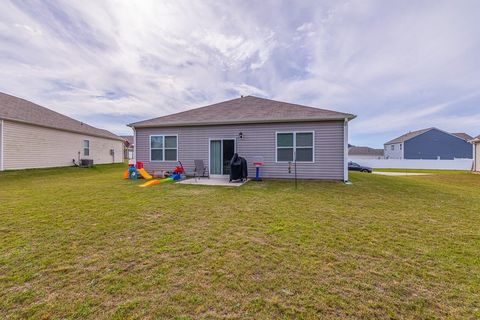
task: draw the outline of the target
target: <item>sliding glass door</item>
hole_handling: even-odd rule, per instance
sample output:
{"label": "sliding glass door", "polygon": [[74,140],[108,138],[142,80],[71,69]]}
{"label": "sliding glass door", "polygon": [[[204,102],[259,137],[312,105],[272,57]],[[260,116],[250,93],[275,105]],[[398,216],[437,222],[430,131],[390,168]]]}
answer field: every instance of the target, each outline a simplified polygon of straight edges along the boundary
{"label": "sliding glass door", "polygon": [[230,162],[235,152],[235,139],[215,139],[210,141],[209,167],[211,175],[226,175],[230,174]]}
{"label": "sliding glass door", "polygon": [[210,143],[210,174],[215,175],[221,175],[222,173],[222,144],[221,146],[222,141],[220,140],[211,140]]}

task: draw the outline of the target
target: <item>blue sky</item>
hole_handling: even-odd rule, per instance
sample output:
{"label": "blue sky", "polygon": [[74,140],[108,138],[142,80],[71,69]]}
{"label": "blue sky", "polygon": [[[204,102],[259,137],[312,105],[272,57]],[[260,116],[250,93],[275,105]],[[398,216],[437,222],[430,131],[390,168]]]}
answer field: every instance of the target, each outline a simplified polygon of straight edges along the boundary
{"label": "blue sky", "polygon": [[126,123],[179,111],[249,94],[324,108],[348,112],[358,115],[350,126],[350,143],[380,147],[384,142],[408,131],[434,126],[453,132],[466,132],[472,135],[480,135],[480,1],[367,1],[157,1],[12,1],[0,0],[0,91],[22,97],[83,121],[122,134],[130,133]]}

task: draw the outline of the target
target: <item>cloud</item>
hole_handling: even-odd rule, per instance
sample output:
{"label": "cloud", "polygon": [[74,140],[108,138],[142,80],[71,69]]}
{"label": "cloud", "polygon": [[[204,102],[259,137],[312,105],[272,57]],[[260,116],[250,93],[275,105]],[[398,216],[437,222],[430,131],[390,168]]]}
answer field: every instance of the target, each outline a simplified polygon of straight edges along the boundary
{"label": "cloud", "polygon": [[480,30],[478,24],[480,4],[476,1],[449,2],[437,1],[408,1],[396,2],[374,1],[261,1],[225,1],[220,4],[206,1],[92,1],[75,2],[68,1],[30,2],[6,1],[0,2],[0,90],[28,99],[84,121],[120,133],[127,133],[126,123],[249,94],[355,113],[359,116],[351,123],[351,143],[377,146],[401,133],[424,126],[436,126],[453,131],[465,131],[472,134],[480,133],[478,118],[480,98],[476,93],[480,84]]}

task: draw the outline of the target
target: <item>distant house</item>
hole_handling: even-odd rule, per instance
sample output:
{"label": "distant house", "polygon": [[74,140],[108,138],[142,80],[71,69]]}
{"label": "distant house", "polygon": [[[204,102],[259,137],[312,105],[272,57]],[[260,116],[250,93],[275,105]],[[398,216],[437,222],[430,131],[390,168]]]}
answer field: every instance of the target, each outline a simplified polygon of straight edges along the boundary
{"label": "distant house", "polygon": [[124,141],[124,158],[127,159],[131,159],[133,158],[134,146],[134,139],[133,135],[128,135],[130,136],[121,136],[121,137]]}
{"label": "distant house", "polygon": [[368,147],[356,146],[353,146],[349,147],[349,159],[355,160],[356,159],[383,159],[384,157],[384,150],[382,149],[376,149]]}
{"label": "distant house", "polygon": [[472,146],[468,141],[473,138],[465,133],[451,133],[435,128],[429,128],[411,132],[389,141],[384,144],[385,159],[442,159],[440,160],[460,158],[467,159],[472,159],[473,154],[472,150]]}
{"label": "distant house", "polygon": [[348,121],[356,117],[350,114],[250,96],[246,96],[195,109],[130,124],[134,130],[136,159],[143,162],[147,171],[156,170],[172,170],[178,160],[182,162],[187,174],[192,174],[194,169],[194,160],[202,160],[208,168],[211,176],[229,174],[230,167],[229,162],[235,152],[247,160],[249,173],[255,172],[254,161],[262,161],[261,175],[265,178],[293,178],[296,159],[297,177],[303,179],[348,180]]}
{"label": "distant house", "polygon": [[0,170],[69,166],[81,159],[92,159],[95,164],[123,162],[123,140],[119,137],[108,131],[93,127],[28,101],[0,92]]}
{"label": "distant house", "polygon": [[474,162],[473,171],[480,172],[480,135],[475,138],[470,140],[471,144],[472,143],[474,147],[473,155],[474,153]]}

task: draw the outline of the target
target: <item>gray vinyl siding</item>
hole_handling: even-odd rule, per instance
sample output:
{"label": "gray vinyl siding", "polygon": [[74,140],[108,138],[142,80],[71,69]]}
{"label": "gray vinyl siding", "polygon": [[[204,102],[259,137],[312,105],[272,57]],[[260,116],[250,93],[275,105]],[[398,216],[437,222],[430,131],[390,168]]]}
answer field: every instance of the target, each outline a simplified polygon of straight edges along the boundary
{"label": "gray vinyl siding", "polygon": [[404,142],[404,159],[438,159],[445,160],[457,158],[464,158],[473,159],[473,152],[472,145],[468,142],[440,130],[433,129]]}
{"label": "gray vinyl siding", "polygon": [[[149,136],[154,135],[173,134],[178,135],[178,156],[188,175],[193,173],[195,159],[201,159],[208,165],[209,153],[209,139],[223,138],[236,140],[236,152],[241,156],[246,158],[250,177],[254,176],[253,159],[257,156],[262,156],[265,164],[261,169],[261,176],[267,178],[293,178],[293,169],[289,175],[288,170],[288,163],[276,163],[276,132],[303,131],[314,131],[314,163],[297,163],[297,176],[302,179],[314,179],[343,180],[344,168],[344,121],[329,121],[323,122],[288,123],[231,125],[215,126],[177,127],[153,128],[136,128],[136,144],[137,160],[143,162],[147,171],[162,170],[173,170],[176,165],[176,161],[156,162],[150,162]],[[239,131],[243,133],[244,139],[237,138]]]}

